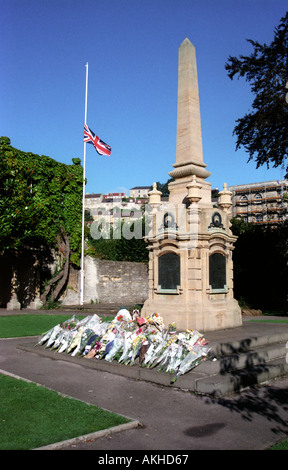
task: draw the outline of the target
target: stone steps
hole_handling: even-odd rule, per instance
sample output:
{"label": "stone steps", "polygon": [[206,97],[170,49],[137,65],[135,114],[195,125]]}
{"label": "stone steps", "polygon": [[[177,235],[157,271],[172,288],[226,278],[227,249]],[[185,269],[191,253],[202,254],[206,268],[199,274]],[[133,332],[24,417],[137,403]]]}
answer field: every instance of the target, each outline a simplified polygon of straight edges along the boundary
{"label": "stone steps", "polygon": [[255,348],[254,350],[250,350],[244,353],[233,354],[220,357],[215,361],[210,361],[200,364],[197,369],[198,372],[204,371],[212,375],[220,374],[222,375],[232,370],[247,369],[285,356],[285,349],[286,343],[282,342]]}
{"label": "stone steps", "polygon": [[103,315],[112,315],[114,316],[122,306],[123,305],[113,303],[111,303],[106,304],[94,304],[72,305],[65,305],[65,311],[70,311],[75,313],[81,313],[96,314],[100,316]]}
{"label": "stone steps", "polygon": [[286,325],[283,330],[273,334],[247,338],[240,341],[211,344],[211,348],[217,360],[205,361],[190,373],[194,376],[194,391],[207,395],[220,396],[238,392],[247,387],[260,384],[284,375],[288,374],[288,361],[286,356],[288,351],[288,330]]}
{"label": "stone steps", "polygon": [[226,374],[217,374],[199,378],[195,382],[195,392],[206,395],[217,397],[233,394],[239,392],[244,389],[250,387],[262,384],[268,381],[284,376],[288,374],[288,366],[285,356],[276,360],[267,362],[243,369],[235,369],[225,373]]}

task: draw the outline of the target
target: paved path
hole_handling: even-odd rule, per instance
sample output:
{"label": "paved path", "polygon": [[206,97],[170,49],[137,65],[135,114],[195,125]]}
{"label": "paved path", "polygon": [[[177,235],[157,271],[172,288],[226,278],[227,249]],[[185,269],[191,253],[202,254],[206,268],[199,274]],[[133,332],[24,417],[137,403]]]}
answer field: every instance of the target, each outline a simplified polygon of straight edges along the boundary
{"label": "paved path", "polygon": [[57,391],[140,421],[142,427],[100,438],[94,441],[70,446],[69,450],[87,449],[92,450],[187,450],[236,450],[265,449],[288,436],[288,378],[272,382],[268,386],[252,389],[232,397],[216,399],[196,395],[183,391],[164,387],[150,383],[142,382],[100,371],[92,370],[80,365],[63,361],[60,354],[56,360],[16,348],[20,343],[31,342],[31,338],[0,339],[0,369],[33,381]]}

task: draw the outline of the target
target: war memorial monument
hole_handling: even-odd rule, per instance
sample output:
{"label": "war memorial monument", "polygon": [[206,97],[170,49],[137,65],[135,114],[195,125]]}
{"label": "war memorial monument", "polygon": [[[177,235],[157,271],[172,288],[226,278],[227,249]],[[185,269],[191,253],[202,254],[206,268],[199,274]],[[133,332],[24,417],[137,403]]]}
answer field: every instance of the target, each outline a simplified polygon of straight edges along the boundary
{"label": "war memorial monument", "polygon": [[178,69],[178,98],[177,123],[176,162],[169,174],[174,180],[169,185],[169,204],[164,207],[161,202],[161,192],[157,190],[155,183],[149,194],[152,221],[150,231],[146,237],[149,253],[149,298],[145,301],[141,315],[149,315],[157,312],[162,316],[166,325],[170,322],[176,321],[177,329],[193,328],[202,331],[216,330],[242,326],[241,310],[233,295],[233,267],[232,254],[236,238],[230,230],[230,220],[231,194],[224,183],[223,190],[219,193],[218,206],[214,208],[211,199],[211,184],[206,180],[211,174],[206,168],[203,158],[199,96],[195,46],[186,38],[179,48]]}

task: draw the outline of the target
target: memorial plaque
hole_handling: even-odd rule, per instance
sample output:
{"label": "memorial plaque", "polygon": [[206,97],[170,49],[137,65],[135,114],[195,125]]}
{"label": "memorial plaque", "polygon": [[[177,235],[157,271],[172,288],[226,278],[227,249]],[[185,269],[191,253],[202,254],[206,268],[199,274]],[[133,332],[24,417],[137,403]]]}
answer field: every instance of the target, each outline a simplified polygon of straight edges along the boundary
{"label": "memorial plaque", "polygon": [[224,289],[226,284],[226,260],[225,256],[219,253],[215,253],[209,256],[209,283],[212,289]]}
{"label": "memorial plaque", "polygon": [[159,287],[163,290],[176,290],[179,285],[180,287],[180,258],[177,254],[173,253],[167,253],[162,255],[158,259],[158,283]]}

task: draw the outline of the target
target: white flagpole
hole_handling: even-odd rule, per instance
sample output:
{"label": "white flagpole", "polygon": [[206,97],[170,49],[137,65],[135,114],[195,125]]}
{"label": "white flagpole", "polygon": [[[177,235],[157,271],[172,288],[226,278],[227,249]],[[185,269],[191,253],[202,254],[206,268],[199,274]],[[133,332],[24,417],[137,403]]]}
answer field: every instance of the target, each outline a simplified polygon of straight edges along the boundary
{"label": "white flagpole", "polygon": [[[86,162],[86,142],[84,142],[83,166],[83,185],[82,208],[82,230],[81,253],[81,267],[80,290],[80,305],[83,305],[84,299],[84,234],[85,212],[85,180],[86,176],[85,172]],[[88,61],[86,64],[86,78],[85,101],[85,111],[84,124],[87,124],[87,106],[88,84]]]}

